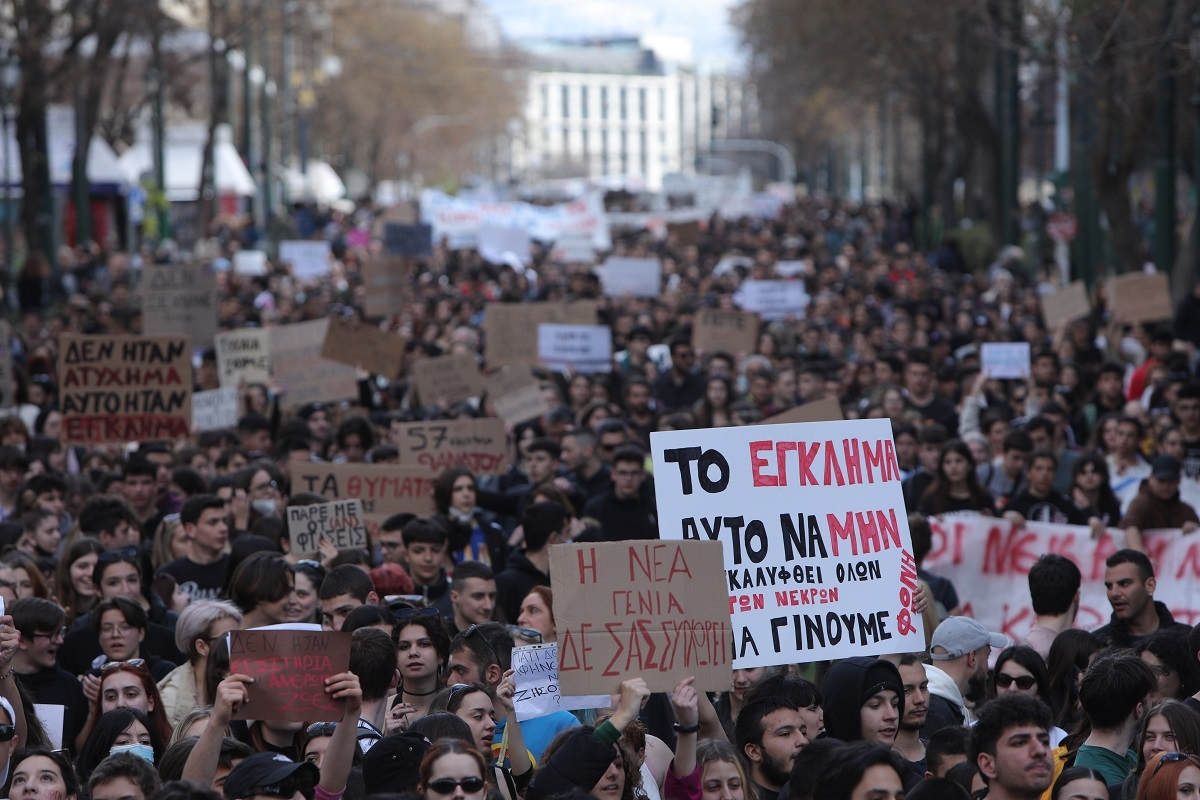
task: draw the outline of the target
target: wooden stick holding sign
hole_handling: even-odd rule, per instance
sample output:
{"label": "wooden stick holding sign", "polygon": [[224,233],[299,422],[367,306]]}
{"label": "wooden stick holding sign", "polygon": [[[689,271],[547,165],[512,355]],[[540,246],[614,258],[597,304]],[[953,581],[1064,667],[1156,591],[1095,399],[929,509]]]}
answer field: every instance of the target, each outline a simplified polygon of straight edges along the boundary
{"label": "wooden stick holding sign", "polygon": [[351,634],[317,630],[288,630],[276,629],[236,630],[229,633],[230,673],[249,675],[254,681],[247,687],[249,699],[234,712],[233,719],[250,719],[309,722],[329,721],[340,722],[344,716],[344,701],[334,700],[325,690],[325,679],[349,670]]}
{"label": "wooden stick holding sign", "polygon": [[300,506],[288,506],[287,523],[292,554],[312,554],[319,552],[319,543],[324,538],[339,550],[368,548],[368,531],[361,499],[354,498],[325,503]]}

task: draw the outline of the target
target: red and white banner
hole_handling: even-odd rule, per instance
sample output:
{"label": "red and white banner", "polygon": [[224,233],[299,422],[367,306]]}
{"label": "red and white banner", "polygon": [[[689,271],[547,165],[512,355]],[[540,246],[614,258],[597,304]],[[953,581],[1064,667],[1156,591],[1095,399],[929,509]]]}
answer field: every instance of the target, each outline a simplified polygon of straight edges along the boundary
{"label": "red and white banner", "polygon": [[[962,613],[978,620],[991,630],[1002,632],[1015,641],[1024,637],[1034,622],[1028,583],[1028,571],[1042,553],[1059,553],[1078,564],[1082,577],[1080,608],[1075,627],[1093,630],[1107,623],[1111,613],[1104,586],[1105,560],[1124,545],[1123,534],[1113,531],[1096,541],[1088,527],[1032,523],[1019,530],[1006,520],[987,517],[956,517],[933,520],[933,545],[922,567],[929,572],[952,580],[958,592]],[[1177,621],[1189,624],[1200,622],[1200,535],[1183,536],[1180,530],[1144,531],[1147,552],[1155,568],[1157,585],[1153,598],[1166,604]]]}

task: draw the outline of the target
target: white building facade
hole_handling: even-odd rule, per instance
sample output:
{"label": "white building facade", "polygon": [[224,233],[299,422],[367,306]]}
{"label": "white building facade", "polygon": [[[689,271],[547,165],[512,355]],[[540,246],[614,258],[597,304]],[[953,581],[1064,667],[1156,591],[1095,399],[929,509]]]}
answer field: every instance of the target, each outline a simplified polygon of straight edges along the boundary
{"label": "white building facade", "polygon": [[[727,139],[756,134],[757,108],[752,87],[725,75],[702,74],[691,63],[690,45],[684,40],[650,36],[635,38],[530,44],[531,63],[523,126],[514,145],[513,161],[517,175],[525,179],[586,177],[635,190],[661,188],[664,174],[695,172],[698,156],[706,153],[714,133]],[[733,98],[739,105],[732,113],[723,106]]]}

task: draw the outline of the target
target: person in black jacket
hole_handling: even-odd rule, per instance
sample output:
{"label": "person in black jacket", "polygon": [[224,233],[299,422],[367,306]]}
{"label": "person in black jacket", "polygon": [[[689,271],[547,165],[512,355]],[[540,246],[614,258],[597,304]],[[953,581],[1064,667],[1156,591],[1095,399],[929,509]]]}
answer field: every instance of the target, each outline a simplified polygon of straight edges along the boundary
{"label": "person in black jacket", "polygon": [[659,538],[658,523],[653,492],[648,490],[647,477],[644,466],[645,456],[642,450],[635,445],[627,445],[618,450],[613,456],[612,471],[612,486],[605,494],[589,502],[584,511],[584,516],[594,518],[599,522],[605,540],[612,541]]}
{"label": "person in black jacket", "polygon": [[522,518],[522,525],[526,550],[515,552],[509,557],[506,568],[496,575],[497,605],[509,622],[514,622],[519,618],[521,602],[535,586],[551,586],[549,571],[549,546],[567,541],[565,534],[566,518],[565,508],[559,503],[547,501],[533,504],[527,508]]}
{"label": "person in black jacket", "polygon": [[65,627],[65,611],[54,602],[42,598],[30,597],[15,601],[9,609],[15,627],[21,634],[21,640],[13,660],[13,668],[19,683],[33,698],[35,703],[64,706],[63,726],[64,736],[63,746],[74,751],[74,732],[82,730],[88,716],[87,701],[80,683],[75,676],[58,666],[57,654],[64,641]]}
{"label": "person in black jacket", "polygon": [[1187,635],[1192,630],[1189,626],[1176,622],[1165,604],[1155,601],[1153,596],[1156,586],[1155,574],[1149,558],[1143,552],[1130,549],[1121,549],[1107,558],[1104,580],[1108,599],[1112,608],[1110,623],[1092,632],[1107,646],[1127,648],[1136,646],[1142,639],[1158,630],[1177,629]]}

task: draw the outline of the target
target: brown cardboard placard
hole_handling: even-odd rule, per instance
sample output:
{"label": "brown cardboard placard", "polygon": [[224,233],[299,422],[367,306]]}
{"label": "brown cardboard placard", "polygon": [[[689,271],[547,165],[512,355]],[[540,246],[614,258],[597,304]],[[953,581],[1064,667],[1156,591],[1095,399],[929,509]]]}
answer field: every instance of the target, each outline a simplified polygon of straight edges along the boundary
{"label": "brown cardboard placard", "polygon": [[265,629],[230,631],[230,673],[248,675],[255,680],[248,687],[248,702],[241,704],[232,719],[315,722],[340,722],[344,716],[344,701],[332,699],[325,691],[325,680],[331,676],[349,671],[351,634],[328,631]]}
{"label": "brown cardboard placard", "polygon": [[394,424],[392,430],[402,466],[426,468],[436,474],[451,466],[465,466],[475,474],[503,474],[510,462],[504,421],[495,417],[489,418],[435,421]]}
{"label": "brown cardboard placard", "polygon": [[354,368],[320,356],[329,322],[328,318],[270,328],[270,347],[273,378],[280,387],[283,401],[287,407],[298,407],[314,402],[337,402],[358,397],[357,381]]}
{"label": "brown cardboard placard", "polygon": [[451,354],[435,358],[423,358],[414,362],[411,368],[411,377],[422,405],[432,405],[444,402],[453,404],[484,394],[484,380],[474,356],[467,354]]}
{"label": "brown cardboard placard", "polygon": [[337,464],[293,461],[289,465],[293,493],[302,491],[317,493],[330,500],[357,498],[363,501],[363,513],[370,521],[381,521],[394,514],[406,512],[424,516],[434,513],[432,482],[435,474],[428,469],[358,463]]}
{"label": "brown cardboard placard", "polygon": [[716,309],[702,309],[695,313],[692,340],[692,344],[695,349],[704,353],[723,352],[734,354],[755,352],[757,344],[760,321],[756,314],[739,311],[728,311]]}
{"label": "brown cardboard placard", "polygon": [[1075,281],[1068,284],[1053,294],[1041,296],[1041,302],[1044,319],[1047,329],[1054,330],[1065,322],[1070,322],[1088,316],[1091,312],[1091,305],[1087,293],[1086,284],[1082,281]]}
{"label": "brown cardboard placard", "polygon": [[701,241],[703,234],[701,227],[701,223],[697,220],[687,222],[673,223],[667,223],[668,236],[674,235],[679,246],[684,246],[697,245]]}
{"label": "brown cardboard placard", "polygon": [[584,301],[545,303],[493,303],[488,306],[483,321],[483,328],[486,342],[485,357],[489,367],[520,364],[536,363],[538,359],[538,325],[543,324],[568,324],[589,325],[596,324],[598,320],[596,301]]}
{"label": "brown cardboard placard", "polygon": [[757,424],[772,424],[841,421],[845,419],[840,403],[836,398],[823,398],[823,399],[803,404],[761,421]]}
{"label": "brown cardboard placard", "polygon": [[550,407],[541,389],[539,382],[531,375],[528,366],[516,365],[501,369],[487,378],[485,382],[485,388],[495,413],[508,425],[516,425],[529,420],[539,418],[549,411]]}
{"label": "brown cardboard placard", "polygon": [[324,503],[287,507],[287,524],[291,554],[314,554],[319,552],[318,546],[322,538],[328,540],[339,550],[368,548],[369,544],[368,529],[361,499],[350,498]]}
{"label": "brown cardboard placard", "polygon": [[383,255],[369,258],[362,264],[362,274],[364,289],[363,311],[367,318],[376,318],[388,316],[400,312],[408,297],[409,279],[409,269],[408,262],[404,257]]}
{"label": "brown cardboard placard", "polygon": [[669,691],[684,677],[695,676],[695,689],[705,691],[728,686],[732,647],[729,594],[711,588],[725,585],[726,577],[722,542],[687,540],[681,541],[638,541],[553,545],[550,551],[551,575],[558,640],[560,690],[563,695],[609,694],[617,691],[622,679],[641,675],[652,692]]}
{"label": "brown cardboard placard", "polygon": [[1126,323],[1156,322],[1173,318],[1174,310],[1170,294],[1169,276],[1164,273],[1129,273],[1112,278],[1108,283],[1108,298],[1114,317]]}
{"label": "brown cardboard placard", "polygon": [[186,438],[190,435],[193,385],[190,341],[182,336],[151,337],[128,335],[100,335],[86,336],[63,334],[60,340],[61,409],[63,414],[63,442],[69,444],[121,443]]}
{"label": "brown cardboard placard", "polygon": [[243,384],[269,384],[271,377],[270,333],[267,329],[242,329],[219,333],[214,338],[214,344],[217,356],[219,384],[223,388],[236,388]]}
{"label": "brown cardboard placard", "polygon": [[210,263],[180,263],[176,264],[148,264],[144,267],[142,281],[142,298],[143,330],[145,334],[153,336],[182,334],[188,336],[194,348],[207,348],[216,336],[218,317],[216,275]]}
{"label": "brown cardboard placard", "polygon": [[353,366],[357,366],[393,380],[397,377],[403,366],[406,341],[402,336],[382,330],[377,326],[344,317],[331,317],[320,352],[322,358]]}

